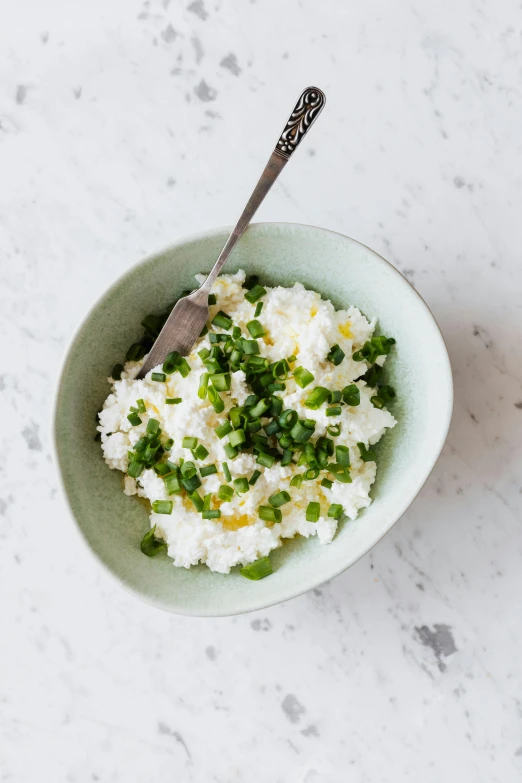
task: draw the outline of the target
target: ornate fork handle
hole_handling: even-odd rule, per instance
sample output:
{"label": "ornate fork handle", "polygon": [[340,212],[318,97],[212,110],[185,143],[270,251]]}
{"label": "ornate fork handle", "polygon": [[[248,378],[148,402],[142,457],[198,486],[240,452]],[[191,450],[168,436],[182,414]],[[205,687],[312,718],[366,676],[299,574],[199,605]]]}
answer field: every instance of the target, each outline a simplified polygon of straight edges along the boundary
{"label": "ornate fork handle", "polygon": [[302,93],[284,129],[276,146],[275,151],[287,159],[291,156],[321,111],[325,104],[325,95],[321,90],[315,87],[309,87]]}

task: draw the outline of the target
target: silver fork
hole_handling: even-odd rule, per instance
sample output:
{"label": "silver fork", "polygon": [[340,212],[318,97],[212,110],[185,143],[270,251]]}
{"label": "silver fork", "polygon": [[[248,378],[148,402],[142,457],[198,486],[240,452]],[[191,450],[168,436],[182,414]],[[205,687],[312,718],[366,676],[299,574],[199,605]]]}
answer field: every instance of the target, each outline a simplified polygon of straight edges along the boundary
{"label": "silver fork", "polygon": [[225,244],[217,260],[204,283],[195,291],[177,302],[150,351],[137,377],[142,378],[152,369],[163,362],[168,353],[176,350],[182,357],[189,353],[207,321],[209,316],[208,298],[213,284],[233,249],[252,219],[257,210],[291,156],[321,111],[325,103],[325,94],[316,87],[309,87],[302,93],[246,206]]}

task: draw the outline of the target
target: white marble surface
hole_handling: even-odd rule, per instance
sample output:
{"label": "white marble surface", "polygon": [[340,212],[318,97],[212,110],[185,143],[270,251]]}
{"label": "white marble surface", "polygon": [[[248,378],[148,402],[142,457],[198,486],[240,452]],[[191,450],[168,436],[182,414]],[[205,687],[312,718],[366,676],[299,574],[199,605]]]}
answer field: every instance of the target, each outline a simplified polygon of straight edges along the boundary
{"label": "white marble surface", "polygon": [[[522,399],[521,377],[522,11],[516,0],[442,0],[436,3],[323,0],[149,0],[22,0],[0,3],[0,318],[2,341],[0,452],[0,780],[38,783],[116,781],[336,783],[441,781],[509,783],[522,779],[521,471]],[[429,481],[410,510],[383,541],[351,570],[319,590],[258,614],[214,621],[170,616],[141,604],[115,587],[85,549],[64,507],[51,457],[48,419],[57,371],[70,333],[93,300],[131,263],[185,234],[234,221],[296,95],[311,82],[327,92],[327,109],[259,213],[259,219],[314,223],[352,235],[383,254],[408,276],[433,309],[447,340],[455,372],[456,406],[449,441]]]}

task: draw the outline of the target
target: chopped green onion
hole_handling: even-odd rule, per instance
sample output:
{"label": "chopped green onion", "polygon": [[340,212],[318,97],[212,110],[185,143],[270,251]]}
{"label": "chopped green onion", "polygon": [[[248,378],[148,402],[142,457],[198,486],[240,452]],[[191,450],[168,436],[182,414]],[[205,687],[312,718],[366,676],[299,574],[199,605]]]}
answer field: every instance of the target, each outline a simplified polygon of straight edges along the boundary
{"label": "chopped green onion", "polygon": [[336,479],[342,483],[352,483],[350,473],[346,466],[341,465],[336,463],[330,463],[327,469]]}
{"label": "chopped green onion", "polygon": [[164,443],[164,447],[165,451],[170,451],[172,447],[174,444],[174,439],[170,438]]}
{"label": "chopped green onion", "polygon": [[284,429],[291,429],[296,424],[298,419],[298,415],[296,411],[289,409],[287,409],[280,415],[278,421],[280,426]]}
{"label": "chopped green onion", "polygon": [[181,465],[181,474],[186,478],[190,478],[197,474],[197,469],[193,461],[186,460]]}
{"label": "chopped green onion", "polygon": [[275,461],[275,457],[273,455],[264,453],[259,453],[256,462],[265,467],[270,468],[274,465]]}
{"label": "chopped green onion", "polygon": [[267,293],[266,289],[260,285],[256,284],[245,294],[245,299],[253,304],[259,300],[263,296]]}
{"label": "chopped green onion", "polygon": [[259,431],[262,427],[261,423],[259,419],[256,419],[256,420],[248,422],[247,421],[246,428],[250,433],[255,433]]}
{"label": "chopped green onion", "polygon": [[144,464],[140,462],[136,461],[131,461],[128,466],[127,471],[128,475],[133,478],[138,478],[142,473],[144,468]]}
{"label": "chopped green onion", "polygon": [[166,381],[166,374],[162,372],[153,372],[151,375],[151,379],[152,381],[165,383]]}
{"label": "chopped green onion", "polygon": [[342,362],[345,357],[345,354],[337,343],[333,346],[332,346],[326,358],[332,363],[337,366]]}
{"label": "chopped green onion", "polygon": [[145,347],[139,343],[136,343],[131,346],[127,352],[126,357],[126,361],[138,361],[142,359],[147,351]]}
{"label": "chopped green onion", "polygon": [[187,377],[190,372],[191,372],[191,368],[190,365],[184,357],[183,357],[178,365],[177,369],[179,371],[183,378]]}
{"label": "chopped green onion", "polygon": [[249,482],[245,477],[242,477],[234,479],[234,485],[235,489],[238,494],[243,494],[249,491]]}
{"label": "chopped green onion", "polygon": [[150,557],[154,556],[163,549],[167,549],[167,545],[164,541],[158,540],[155,536],[156,524],[154,527],[145,534],[141,542],[140,546],[142,553]]}
{"label": "chopped green onion", "polygon": [[288,363],[292,363],[295,362],[297,357],[294,355],[292,355],[288,357],[287,360]]}
{"label": "chopped green onion", "polygon": [[263,308],[263,302],[258,302],[256,305],[255,314],[255,318],[258,318],[259,314],[260,315]]}
{"label": "chopped green onion", "polygon": [[134,450],[137,452],[143,451],[147,445],[148,443],[148,439],[147,437],[143,437],[138,440],[134,446]]}
{"label": "chopped green onion", "polygon": [[182,443],[182,448],[191,449],[195,449],[197,445],[198,441],[198,439],[194,437],[191,437],[187,436],[183,438]]}
{"label": "chopped green onion", "polygon": [[249,481],[250,486],[256,485],[255,484],[261,475],[260,471],[256,469],[253,473]]}
{"label": "chopped green onion", "polygon": [[342,515],[344,510],[342,504],[331,504],[329,508],[327,513],[328,517],[333,517],[331,518],[339,519]]}
{"label": "chopped green onion", "polygon": [[286,388],[286,384],[283,382],[274,382],[276,383],[272,383],[268,384],[268,391],[272,393],[279,391],[284,391]]}
{"label": "chopped green onion", "polygon": [[198,354],[203,362],[210,356],[210,351],[206,348],[202,348],[198,353]]}
{"label": "chopped green onion", "polygon": [[271,436],[278,432],[280,428],[280,426],[276,420],[273,420],[264,426],[265,433],[266,431],[267,436]]}
{"label": "chopped green onion", "polygon": [[221,512],[218,508],[213,510],[209,509],[208,510],[204,510],[202,513],[202,518],[205,519],[216,519],[221,517]]}
{"label": "chopped green onion", "polygon": [[342,395],[344,402],[348,405],[354,407],[360,405],[360,391],[358,387],[354,384],[350,384],[342,390]]}
{"label": "chopped green onion", "polygon": [[165,402],[167,403],[165,404],[173,405],[178,404],[182,402],[182,398],[178,397],[179,398],[166,398]]}
{"label": "chopped green onion", "polygon": [[181,492],[182,487],[181,486],[178,475],[172,474],[163,478],[164,482],[166,491],[168,495],[170,495]]}
{"label": "chopped green onion", "polygon": [[147,424],[147,428],[146,429],[147,433],[154,434],[158,434],[159,430],[159,421],[153,418],[150,418]]}
{"label": "chopped green onion", "polygon": [[342,394],[341,390],[330,391],[330,395],[329,402],[332,404],[337,404],[341,402]]}
{"label": "chopped green onion", "polygon": [[146,412],[146,408],[143,399],[138,399],[136,402],[137,407],[139,412],[144,413]]}
{"label": "chopped green onion", "polygon": [[111,374],[112,379],[115,380],[119,380],[121,379],[121,375],[124,370],[124,366],[120,364],[116,364],[113,368]]}
{"label": "chopped green onion", "polygon": [[309,502],[306,512],[306,520],[310,522],[316,523],[319,519],[320,515],[320,506],[319,502]]}
{"label": "chopped green onion", "polygon": [[205,459],[208,456],[209,452],[203,444],[199,444],[193,451],[193,456],[194,454],[195,458],[201,461]]}
{"label": "chopped green onion", "polygon": [[214,317],[211,322],[213,326],[217,326],[226,330],[229,331],[232,326],[232,319],[227,314],[220,310]]}
{"label": "chopped green onion", "polygon": [[250,419],[260,418],[270,407],[270,403],[265,399],[261,399],[249,412]]}
{"label": "chopped green onion", "polygon": [[247,355],[257,355],[260,351],[258,342],[254,339],[250,340],[244,338],[241,340],[243,353]]}
{"label": "chopped green onion", "polygon": [[303,475],[305,480],[314,480],[318,477],[320,473],[320,469],[315,467],[313,468],[309,468],[305,471]]}
{"label": "chopped green onion", "polygon": [[231,386],[231,378],[230,373],[227,372],[223,373],[214,374],[210,375],[210,380],[213,387],[219,391],[225,391],[230,390]]}
{"label": "chopped green onion", "polygon": [[304,388],[310,384],[314,380],[314,376],[306,369],[302,367],[297,367],[293,372],[293,376],[297,384],[302,388]]}
{"label": "chopped green onion", "polygon": [[331,489],[333,485],[333,482],[326,478],[324,478],[321,482],[321,486],[322,486],[328,489]]}
{"label": "chopped green onion", "polygon": [[271,506],[275,508],[278,508],[287,503],[290,502],[291,498],[288,492],[283,490],[277,493],[276,493],[268,498],[268,501]]}
{"label": "chopped green onion", "polygon": [[181,478],[180,482],[183,488],[189,493],[193,492],[199,488],[202,484],[200,479],[198,475],[194,475],[189,478],[185,477]]}
{"label": "chopped green onion", "polygon": [[295,487],[298,489],[301,487],[303,480],[303,474],[297,474],[291,479],[290,484],[290,486]]}
{"label": "chopped green onion", "polygon": [[227,462],[222,462],[222,469],[226,479],[229,483],[232,479],[231,475]]}
{"label": "chopped green onion", "polygon": [[127,417],[132,426],[136,426],[142,423],[142,419],[140,417],[137,413],[134,412],[129,414],[128,415]]}
{"label": "chopped green onion", "polygon": [[246,398],[245,403],[244,402],[245,407],[250,407],[255,405],[259,401],[259,397],[255,394],[251,394]]}
{"label": "chopped green onion", "polygon": [[224,447],[224,452],[225,450],[226,456],[230,459],[234,459],[237,455],[238,451],[237,450],[231,443],[227,443]]}
{"label": "chopped green onion", "polygon": [[293,454],[291,449],[287,448],[285,448],[283,452],[283,453],[281,461],[281,466],[286,466],[292,463],[292,456]]}
{"label": "chopped green onion", "polygon": [[232,330],[232,336],[234,340],[236,340],[240,338],[241,334],[241,330],[239,326],[234,326]]}
{"label": "chopped green onion", "polygon": [[211,504],[212,495],[210,493],[206,493],[204,497],[204,511],[210,510]]}
{"label": "chopped green onion", "polygon": [[269,556],[260,559],[241,568],[240,573],[245,578],[256,581],[264,578],[272,574],[273,572]]}
{"label": "chopped green onion", "polygon": [[304,400],[304,405],[309,408],[315,410],[319,408],[330,396],[330,392],[327,388],[320,386],[316,386],[311,392]]}
{"label": "chopped green onion", "polygon": [[342,411],[342,409],[340,405],[335,405],[337,406],[332,406],[327,408],[326,411],[326,416],[330,417],[335,416],[341,415]]}
{"label": "chopped green onion", "polygon": [[336,459],[337,463],[345,467],[350,467],[350,458],[349,447],[342,445],[338,445],[335,447],[335,451]]}
{"label": "chopped green onion", "polygon": [[275,379],[280,379],[285,380],[288,378],[289,368],[287,361],[284,359],[282,359],[269,366]]}
{"label": "chopped green onion", "polygon": [[217,468],[215,464],[209,464],[211,465],[203,466],[200,470],[200,474],[203,478],[204,477],[217,473]]}
{"label": "chopped green onion", "polygon": [[215,305],[217,302],[217,298],[215,294],[210,294],[208,297],[208,305]]}
{"label": "chopped green onion", "polygon": [[152,509],[154,513],[159,514],[165,514],[170,515],[172,512],[173,502],[168,500],[156,500],[152,502]]}
{"label": "chopped green onion", "polygon": [[259,516],[262,520],[267,521],[278,523],[282,522],[282,513],[279,509],[268,506],[259,506],[258,510]]}
{"label": "chopped green onion", "polygon": [[374,451],[372,447],[367,448],[364,443],[360,442],[356,444],[358,446],[361,458],[365,462],[376,462],[376,456]]}
{"label": "chopped green onion", "polygon": [[374,388],[378,385],[377,384],[383,373],[383,368],[379,365],[375,364],[364,374],[360,378],[365,381],[369,387]]}
{"label": "chopped green onion", "polygon": [[218,499],[219,499],[225,502],[230,502],[234,496],[234,492],[233,488],[227,485],[221,485],[217,495]]}
{"label": "chopped green onion", "polygon": [[208,384],[210,376],[209,372],[204,372],[200,377],[198,392],[198,397],[201,399],[205,399],[207,395]]}
{"label": "chopped green onion", "polygon": [[176,371],[181,360],[181,356],[178,351],[173,351],[166,356],[162,368],[163,372],[167,374],[171,374]]}
{"label": "chopped green onion", "polygon": [[241,445],[247,441],[247,437],[243,429],[238,429],[232,431],[229,436],[229,442],[233,447],[237,447]]}
{"label": "chopped green onion", "polygon": [[224,402],[220,396],[217,390],[213,387],[209,387],[207,391],[207,396],[213,407],[216,413],[221,413],[224,409]]}
{"label": "chopped green onion", "polygon": [[353,360],[358,362],[364,360],[373,365],[379,356],[389,354],[392,346],[396,342],[394,338],[388,338],[384,336],[374,336],[362,346],[364,347],[352,355]]}
{"label": "chopped green onion", "polygon": [[283,406],[283,402],[281,398],[273,396],[271,399],[271,404],[270,408],[269,415],[274,417],[278,417],[281,413]]}
{"label": "chopped green onion", "polygon": [[292,439],[298,443],[305,443],[311,437],[313,433],[311,429],[305,426],[302,421],[297,421],[290,431],[290,435]]}
{"label": "chopped green onion", "polygon": [[254,319],[254,320],[249,321],[246,325],[247,328],[252,337],[255,338],[261,337],[265,335],[266,331],[263,326],[259,321]]}
{"label": "chopped green onion", "polygon": [[203,511],[204,507],[204,501],[196,490],[188,494],[189,499],[192,501],[198,512]]}
{"label": "chopped green onion", "polygon": [[214,430],[217,436],[221,439],[231,432],[233,428],[229,421],[225,420]]}
{"label": "chopped green onion", "polygon": [[379,388],[378,392],[378,396],[385,404],[392,400],[396,397],[396,393],[392,386],[384,385]]}
{"label": "chopped green onion", "polygon": [[336,437],[340,434],[341,430],[341,426],[340,424],[336,424],[334,425],[330,425],[327,429],[328,435],[329,433],[332,437]]}
{"label": "chopped green onion", "polygon": [[171,471],[169,467],[168,467],[166,463],[158,463],[153,467],[154,471],[157,475],[162,476],[162,477],[171,473]]}

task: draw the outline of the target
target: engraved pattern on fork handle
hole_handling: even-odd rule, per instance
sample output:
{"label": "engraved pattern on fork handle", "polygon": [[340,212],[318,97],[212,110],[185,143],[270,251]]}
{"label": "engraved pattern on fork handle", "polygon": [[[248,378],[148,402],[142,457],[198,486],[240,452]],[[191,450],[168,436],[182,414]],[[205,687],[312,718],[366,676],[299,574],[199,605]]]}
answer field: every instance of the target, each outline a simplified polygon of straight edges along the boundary
{"label": "engraved pattern on fork handle", "polygon": [[283,157],[289,159],[321,111],[325,104],[325,95],[321,90],[315,87],[308,87],[301,95],[275,147],[275,151]]}

